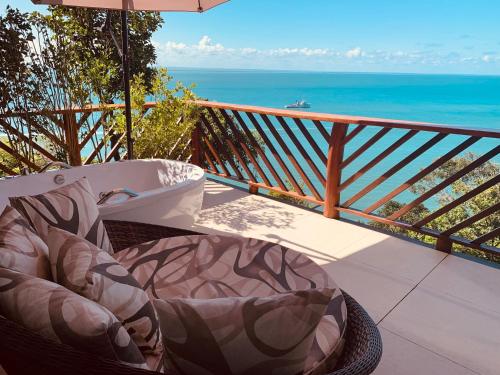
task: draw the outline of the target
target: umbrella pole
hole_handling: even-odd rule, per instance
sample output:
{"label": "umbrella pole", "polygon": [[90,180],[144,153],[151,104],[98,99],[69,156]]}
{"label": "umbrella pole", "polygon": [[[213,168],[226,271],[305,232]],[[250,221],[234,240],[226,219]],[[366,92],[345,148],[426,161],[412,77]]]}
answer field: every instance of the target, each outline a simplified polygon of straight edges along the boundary
{"label": "umbrella pole", "polygon": [[127,159],[129,160],[133,159],[133,150],[132,127],[131,109],[130,86],[130,71],[128,47],[128,38],[129,34],[128,25],[128,15],[127,11],[121,11],[122,42],[122,60],[123,78],[124,86],[125,104],[126,126],[127,150]]}

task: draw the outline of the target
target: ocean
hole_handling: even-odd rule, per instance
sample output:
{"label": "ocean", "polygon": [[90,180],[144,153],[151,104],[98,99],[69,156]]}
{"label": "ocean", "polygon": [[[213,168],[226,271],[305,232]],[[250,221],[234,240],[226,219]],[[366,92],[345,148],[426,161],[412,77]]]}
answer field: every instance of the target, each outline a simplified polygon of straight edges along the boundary
{"label": "ocean", "polygon": [[200,97],[223,102],[280,108],[299,99],[303,99],[311,103],[313,107],[308,111],[442,123],[460,126],[500,129],[500,76],[481,76],[398,74],[352,73],[299,72],[275,71],[195,69],[173,68],[168,70],[175,80],[196,85],[195,92]]}
{"label": "ocean", "polygon": [[[196,85],[194,92],[201,98],[222,102],[280,108],[299,99],[305,100],[312,105],[308,111],[440,123],[473,128],[500,129],[500,76],[393,74],[304,72],[197,69],[174,68],[169,70],[175,81]],[[465,136],[449,136],[423,155],[415,159],[404,168],[352,205],[355,209],[363,209],[401,184],[420,170],[464,140]],[[341,201],[348,199],[404,157],[431,138],[435,133],[420,132],[414,137],[344,190],[341,195]],[[393,130],[343,170],[343,182],[404,134],[405,130]],[[297,158],[316,187],[323,192],[319,182],[278,124],[277,129]],[[346,157],[380,129],[375,127],[366,129],[346,147]],[[466,150],[480,155],[498,144],[498,140],[482,139]],[[394,198],[401,202],[408,202],[416,197],[406,190]],[[308,128],[325,150],[327,145],[311,123]],[[310,147],[305,147],[311,158],[320,166],[320,161]],[[435,198],[424,203],[433,210],[438,204]],[[288,124],[301,140],[302,135],[293,123]],[[283,158],[291,168],[290,163],[283,152]],[[275,144],[276,148],[281,151],[280,145]],[[270,157],[276,168],[277,163]]]}

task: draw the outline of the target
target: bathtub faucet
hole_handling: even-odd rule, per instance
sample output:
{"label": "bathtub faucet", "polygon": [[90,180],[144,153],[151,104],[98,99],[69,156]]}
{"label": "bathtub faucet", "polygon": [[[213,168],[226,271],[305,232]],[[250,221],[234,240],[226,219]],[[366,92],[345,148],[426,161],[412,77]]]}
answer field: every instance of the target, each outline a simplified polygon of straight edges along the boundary
{"label": "bathtub faucet", "polygon": [[120,194],[125,194],[132,198],[134,197],[138,197],[139,195],[138,193],[130,189],[126,188],[118,188],[111,191],[104,193],[105,192],[101,192],[99,195],[100,200],[96,203],[99,205],[103,204],[109,200],[112,196]]}
{"label": "bathtub faucet", "polygon": [[48,170],[49,168],[54,167],[59,167],[62,169],[69,169],[73,168],[68,164],[60,161],[51,161],[45,165],[40,169],[39,173],[42,173]]}

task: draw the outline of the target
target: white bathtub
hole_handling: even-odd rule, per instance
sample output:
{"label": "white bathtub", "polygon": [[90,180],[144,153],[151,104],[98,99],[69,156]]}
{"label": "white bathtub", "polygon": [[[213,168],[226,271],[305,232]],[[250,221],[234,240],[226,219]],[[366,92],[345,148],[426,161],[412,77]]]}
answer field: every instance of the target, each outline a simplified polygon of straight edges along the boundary
{"label": "white bathtub", "polygon": [[[137,197],[131,198],[123,194],[114,196],[107,202],[99,206],[103,219],[124,220],[179,227],[191,225],[201,208],[205,178],[204,171],[199,167],[181,162],[156,159],[117,162],[72,168],[63,170],[53,170],[43,173],[17,177],[5,180],[0,180],[0,213],[8,203],[8,197],[39,194],[65,185],[85,176],[89,180],[98,201],[100,193],[105,193],[118,188],[127,188],[138,193]],[[63,184],[55,184],[55,175],[62,175],[64,180]]]}

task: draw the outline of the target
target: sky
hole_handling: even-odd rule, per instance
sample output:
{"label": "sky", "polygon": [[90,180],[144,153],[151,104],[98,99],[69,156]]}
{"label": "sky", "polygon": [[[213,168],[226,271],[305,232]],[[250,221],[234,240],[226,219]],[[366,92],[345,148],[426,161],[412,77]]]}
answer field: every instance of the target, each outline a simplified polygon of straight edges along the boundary
{"label": "sky", "polygon": [[[475,74],[500,75],[500,0],[286,0],[232,0],[202,14],[192,13],[162,13],[165,23],[162,29],[154,35],[153,40],[157,50],[159,65],[171,67],[186,67],[362,72],[430,73],[435,74]],[[2,10],[7,3],[26,11],[43,8],[31,4],[30,0],[0,1]]]}

